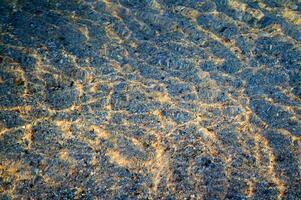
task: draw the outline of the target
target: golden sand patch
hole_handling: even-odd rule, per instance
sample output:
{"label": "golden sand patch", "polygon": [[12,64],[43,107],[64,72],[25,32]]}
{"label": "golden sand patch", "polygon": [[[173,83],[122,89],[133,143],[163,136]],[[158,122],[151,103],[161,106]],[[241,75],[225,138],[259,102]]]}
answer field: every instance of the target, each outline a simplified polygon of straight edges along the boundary
{"label": "golden sand patch", "polygon": [[59,154],[60,159],[66,161],[68,161],[70,157],[69,152],[67,149],[63,149],[65,150],[62,150]]}
{"label": "golden sand patch", "polygon": [[63,120],[59,120],[61,121],[55,121],[55,125],[62,131],[64,138],[68,138],[67,139],[72,137],[72,133],[71,128],[72,123],[69,121]]}
{"label": "golden sand patch", "polygon": [[283,17],[288,21],[296,25],[301,25],[301,15],[296,11],[294,11],[286,9],[283,12]]}
{"label": "golden sand patch", "polygon": [[114,30],[112,25],[111,24],[107,24],[105,27],[105,31],[109,38],[114,39],[112,40],[117,40],[115,41],[119,44],[123,43],[123,41],[120,37]]}
{"label": "golden sand patch", "polygon": [[89,35],[89,31],[87,27],[81,27],[80,26],[79,31],[85,36],[86,40],[89,40],[90,39]]}
{"label": "golden sand patch", "polygon": [[147,166],[148,170],[152,175],[153,188],[151,189],[155,192],[156,192],[161,180],[163,176],[169,178],[171,177],[171,172],[169,169],[169,158],[165,150],[164,146],[161,145],[159,141],[151,145],[155,150],[155,155],[153,159],[146,163],[146,168]]}
{"label": "golden sand patch", "polygon": [[170,97],[167,93],[157,92],[153,92],[152,94],[152,98],[153,97],[157,100],[162,104],[166,103],[170,103],[172,101]]}
{"label": "golden sand patch", "polygon": [[106,154],[109,156],[110,156],[111,160],[118,165],[122,167],[125,167],[130,169],[135,167],[136,164],[135,163],[133,160],[129,160],[127,159],[123,156],[117,151],[113,149],[109,149]]}
{"label": "golden sand patch", "polygon": [[94,125],[93,124],[90,128],[91,131],[95,132],[95,133],[98,138],[105,139],[109,139],[110,135],[106,130],[98,126]]}

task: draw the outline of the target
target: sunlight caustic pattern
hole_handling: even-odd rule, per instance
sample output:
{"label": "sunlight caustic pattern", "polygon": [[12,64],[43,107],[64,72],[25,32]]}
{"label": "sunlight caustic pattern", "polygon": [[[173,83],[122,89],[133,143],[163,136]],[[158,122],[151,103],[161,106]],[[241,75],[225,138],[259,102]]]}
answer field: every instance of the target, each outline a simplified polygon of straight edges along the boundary
{"label": "sunlight caustic pattern", "polygon": [[155,0],[143,1],[129,0],[17,1],[0,0],[0,192],[1,199],[285,199],[292,200],[301,198],[301,52],[301,3],[293,0],[201,0]]}

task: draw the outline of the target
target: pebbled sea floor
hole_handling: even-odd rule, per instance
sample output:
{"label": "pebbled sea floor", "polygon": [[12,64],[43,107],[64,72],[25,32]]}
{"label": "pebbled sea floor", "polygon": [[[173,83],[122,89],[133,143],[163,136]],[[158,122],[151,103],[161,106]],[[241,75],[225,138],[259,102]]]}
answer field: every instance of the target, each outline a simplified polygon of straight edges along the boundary
{"label": "pebbled sea floor", "polygon": [[27,199],[40,200],[95,199],[161,199],[172,200],[193,199],[216,200],[301,200],[301,2],[296,0],[62,0],[0,0],[0,200]]}

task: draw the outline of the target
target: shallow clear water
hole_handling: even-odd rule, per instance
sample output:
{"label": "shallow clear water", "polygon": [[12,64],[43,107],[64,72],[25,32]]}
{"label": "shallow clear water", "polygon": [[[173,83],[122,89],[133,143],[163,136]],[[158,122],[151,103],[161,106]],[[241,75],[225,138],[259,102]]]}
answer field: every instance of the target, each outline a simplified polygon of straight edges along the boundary
{"label": "shallow clear water", "polygon": [[293,199],[301,199],[301,139],[301,48],[301,2],[284,0],[229,0],[203,1],[159,0],[139,1],[135,0],[73,1],[16,1],[0,0],[0,199],[7,199]]}

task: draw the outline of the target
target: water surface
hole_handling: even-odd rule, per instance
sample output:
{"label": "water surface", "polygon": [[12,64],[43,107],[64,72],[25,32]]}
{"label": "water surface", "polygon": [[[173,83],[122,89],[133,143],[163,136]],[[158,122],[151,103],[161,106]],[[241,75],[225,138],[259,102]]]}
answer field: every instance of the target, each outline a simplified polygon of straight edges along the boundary
{"label": "water surface", "polygon": [[301,78],[301,45],[301,3],[293,0],[211,0],[148,0],[106,0],[102,1],[88,0],[72,0],[68,1],[46,0],[20,1],[0,0],[0,199],[238,199],[301,199]]}

